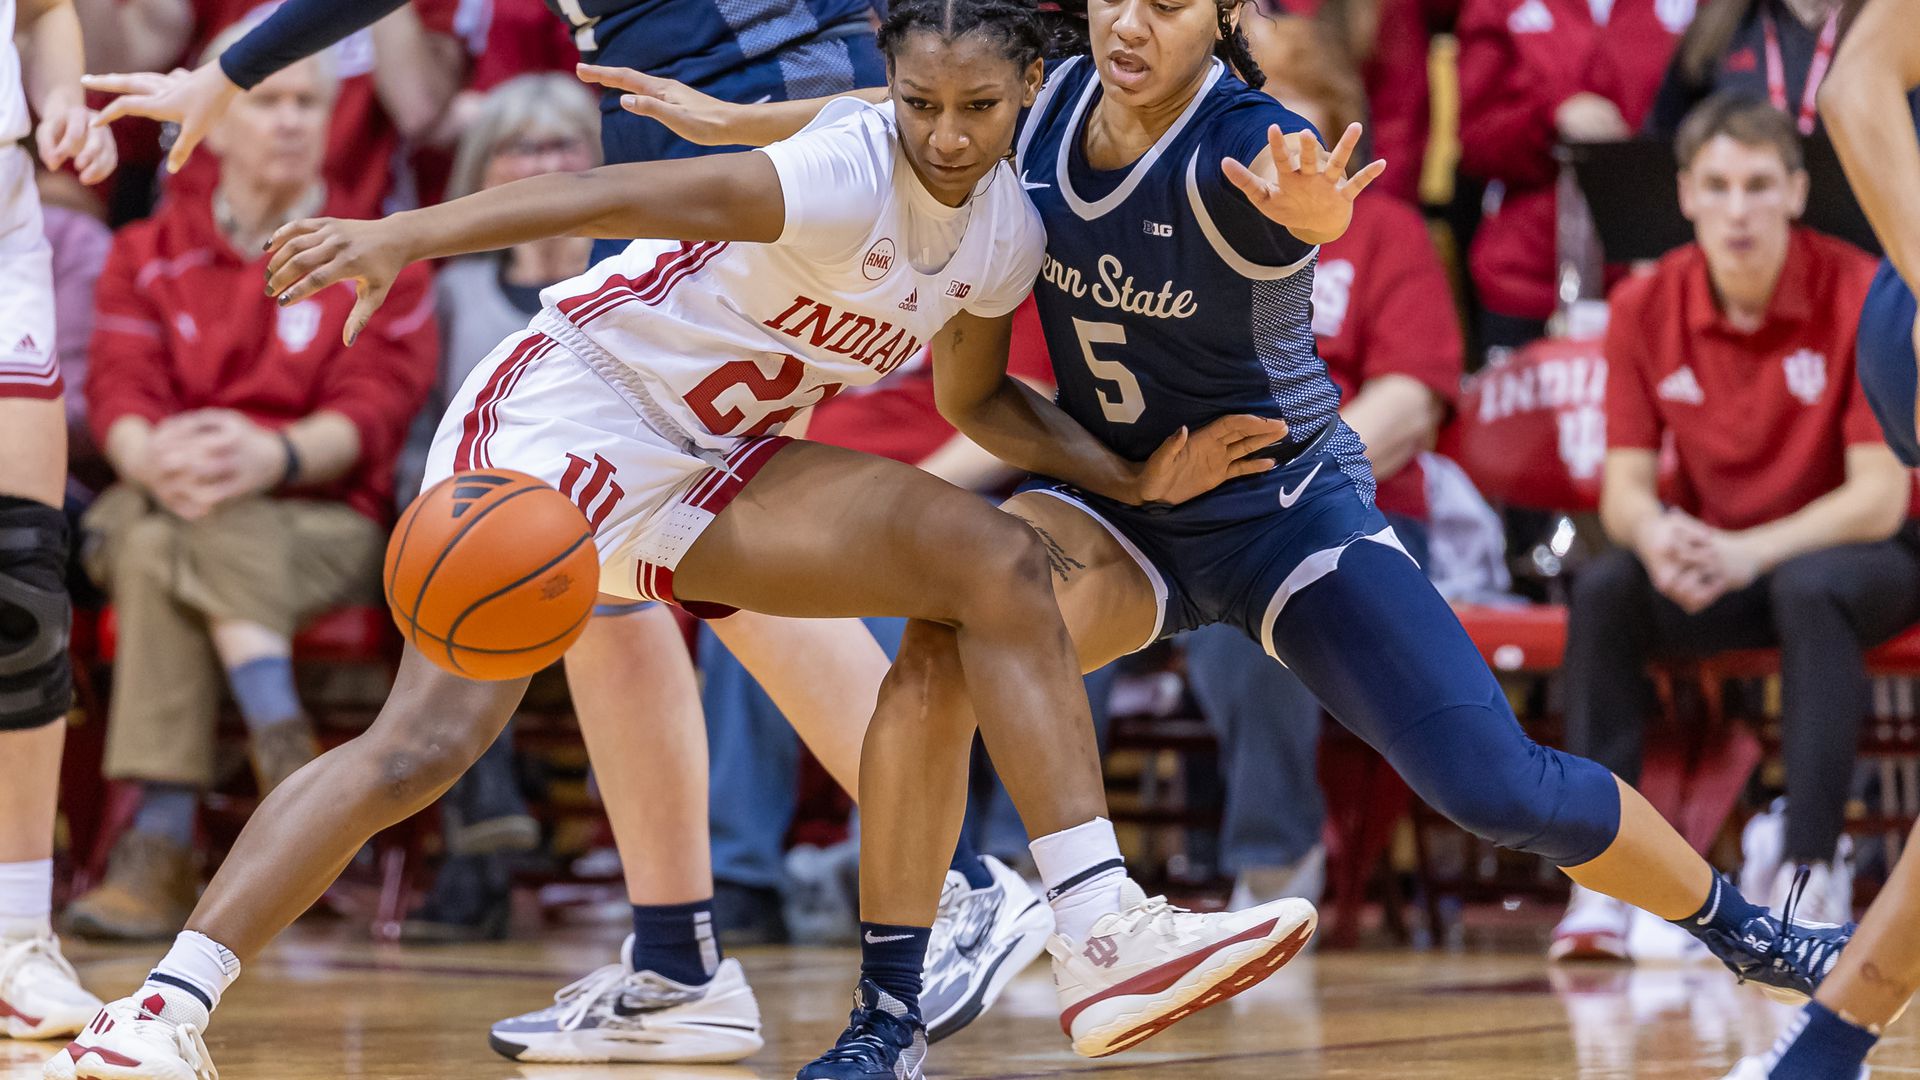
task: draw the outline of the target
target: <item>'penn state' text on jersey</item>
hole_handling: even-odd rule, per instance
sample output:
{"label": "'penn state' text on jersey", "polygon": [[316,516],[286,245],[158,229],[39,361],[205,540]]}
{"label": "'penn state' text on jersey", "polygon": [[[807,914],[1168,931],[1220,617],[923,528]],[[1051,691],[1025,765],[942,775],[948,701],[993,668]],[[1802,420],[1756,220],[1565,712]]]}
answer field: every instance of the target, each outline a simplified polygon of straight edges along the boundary
{"label": "'penn state' text on jersey", "polygon": [[1230,156],[1249,164],[1266,148],[1269,124],[1290,132],[1310,128],[1303,119],[1235,77],[1217,59],[1195,99],[1149,151],[1126,169],[1102,172],[1087,164],[1082,144],[1087,116],[1102,92],[1092,59],[1078,56],[1054,69],[1022,126],[1015,166],[1047,229],[1047,253],[1035,291],[1064,411],[1125,457],[1142,461],[1183,424],[1193,431],[1224,415],[1243,413],[1286,419],[1290,428],[1285,445],[1296,452],[1321,439],[1370,504],[1374,485],[1360,440],[1338,419],[1339,395],[1315,349],[1310,308],[1315,250],[1266,218],[1222,174],[1221,160]]}

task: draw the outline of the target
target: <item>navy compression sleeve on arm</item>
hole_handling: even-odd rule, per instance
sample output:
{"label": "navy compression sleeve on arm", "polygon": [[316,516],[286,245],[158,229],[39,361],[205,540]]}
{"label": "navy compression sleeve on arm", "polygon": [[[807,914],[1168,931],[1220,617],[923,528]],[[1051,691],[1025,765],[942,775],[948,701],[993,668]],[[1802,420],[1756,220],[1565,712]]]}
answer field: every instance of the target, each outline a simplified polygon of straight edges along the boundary
{"label": "navy compression sleeve on arm", "polygon": [[401,7],[407,0],[288,0],[263,22],[226,50],[219,59],[222,70],[237,87],[248,90],[279,70],[332,45]]}

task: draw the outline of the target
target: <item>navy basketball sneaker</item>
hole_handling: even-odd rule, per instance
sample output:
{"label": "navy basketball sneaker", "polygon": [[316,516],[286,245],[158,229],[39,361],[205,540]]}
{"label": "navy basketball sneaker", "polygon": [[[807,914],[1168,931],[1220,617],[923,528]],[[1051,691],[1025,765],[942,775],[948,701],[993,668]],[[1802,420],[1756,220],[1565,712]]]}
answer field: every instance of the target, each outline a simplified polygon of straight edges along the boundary
{"label": "navy basketball sneaker", "polygon": [[832,1048],[798,1072],[795,1080],[923,1080],[927,1043],[926,1031],[919,1016],[871,981],[864,979],[858,985],[849,1022]]}
{"label": "navy basketball sneaker", "polygon": [[1733,934],[1710,929],[1700,936],[1710,952],[1721,961],[1743,982],[1753,982],[1768,996],[1788,1004],[1805,1004],[1828,974],[1856,928],[1852,921],[1843,925],[1815,922],[1796,922],[1794,917],[1809,874],[1804,867],[1798,874],[1778,918],[1764,911],[1740,924]]}
{"label": "navy basketball sneaker", "polygon": [[993,1004],[1007,984],[1043,952],[1055,925],[1051,910],[1017,873],[992,856],[980,857],[994,881],[985,888],[972,888],[960,872],[949,871],[931,936],[920,1002],[930,1042],[937,1042],[959,1031]]}

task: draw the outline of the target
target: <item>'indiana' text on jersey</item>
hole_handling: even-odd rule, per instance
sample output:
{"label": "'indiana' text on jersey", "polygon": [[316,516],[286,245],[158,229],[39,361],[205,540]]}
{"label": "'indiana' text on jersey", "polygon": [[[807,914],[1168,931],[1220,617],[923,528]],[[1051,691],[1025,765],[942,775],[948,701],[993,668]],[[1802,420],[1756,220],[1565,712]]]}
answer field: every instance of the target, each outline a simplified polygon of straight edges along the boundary
{"label": "'indiana' text on jersey", "polygon": [[797,339],[805,334],[811,346],[846,356],[883,376],[892,372],[914,355],[919,346],[919,340],[902,327],[851,311],[837,311],[828,305],[801,294],[778,316],[763,324]]}
{"label": "'indiana' text on jersey", "polygon": [[1359,439],[1338,420],[1339,394],[1317,353],[1310,323],[1315,250],[1263,216],[1222,174],[1223,157],[1249,162],[1264,148],[1269,123],[1290,131],[1307,128],[1304,120],[1245,84],[1216,62],[1199,93],[1159,141],[1130,167],[1103,172],[1088,165],[1082,143],[1089,111],[1102,93],[1092,59],[1081,57],[1053,69],[1021,130],[1016,162],[1024,188],[1046,224],[1047,254],[1035,292],[1064,410],[1124,457],[1142,461],[1182,425],[1194,430],[1223,415],[1245,413],[1286,419],[1289,445],[1301,448],[1325,434],[1343,466],[1370,494],[1371,480]]}

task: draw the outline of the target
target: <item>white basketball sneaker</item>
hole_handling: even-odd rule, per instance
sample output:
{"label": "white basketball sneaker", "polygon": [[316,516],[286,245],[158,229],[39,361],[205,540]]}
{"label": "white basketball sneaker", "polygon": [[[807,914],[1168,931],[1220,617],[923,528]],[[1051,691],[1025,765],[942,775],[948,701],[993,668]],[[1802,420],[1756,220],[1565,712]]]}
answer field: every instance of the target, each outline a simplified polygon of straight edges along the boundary
{"label": "white basketball sneaker", "polygon": [[190,1024],[173,1024],[156,1016],[162,1005],[156,994],[145,1004],[132,998],[119,999],[102,1007],[73,1041],[43,1066],[43,1080],[218,1080],[218,1075],[198,1028]]}
{"label": "white basketball sneaker", "polygon": [[1567,912],[1553,930],[1548,955],[1549,961],[1590,960],[1623,960],[1629,957],[1629,936],[1634,909],[1622,901],[1575,884]]}
{"label": "white basketball sneaker", "polygon": [[1057,933],[1048,940],[1063,1027],[1078,1054],[1095,1058],[1127,1050],[1197,1011],[1230,998],[1271,975],[1303,949],[1318,924],[1314,905],[1299,898],[1283,899],[1244,911],[1202,914],[1174,907],[1161,897],[1148,898],[1130,877],[1121,884],[1122,910],[1099,917],[1084,940],[1076,941]]}
{"label": "white basketball sneaker", "polygon": [[81,986],[74,969],[61,953],[58,941],[49,931],[42,930],[29,936],[11,939],[0,936],[0,1037],[19,1039],[65,1038],[79,1032],[102,1007],[101,1001]]}
{"label": "white basketball sneaker", "polygon": [[630,966],[630,940],[621,947],[622,962],[605,966],[559,991],[548,1008],[497,1022],[490,1029],[489,1046],[507,1058],[530,1063],[726,1063],[738,1061],[758,1051],[763,1045],[759,1007],[737,959],[723,959],[710,982],[702,986],[686,986],[649,971],[635,972]]}
{"label": "white basketball sneaker", "polygon": [[[1770,1054],[1765,1056],[1748,1057],[1739,1062],[1732,1071],[1725,1076],[1722,1080],[1770,1080],[1770,1073],[1776,1058]],[[1871,1074],[1870,1068],[1863,1065],[1858,1073],[1857,1080],[1870,1080]]]}
{"label": "white basketball sneaker", "polygon": [[990,855],[981,859],[993,877],[993,884],[975,890],[958,871],[949,871],[931,934],[920,1001],[929,1042],[936,1042],[959,1031],[993,1004],[1008,982],[1043,952],[1054,925],[1052,911],[1018,874]]}

